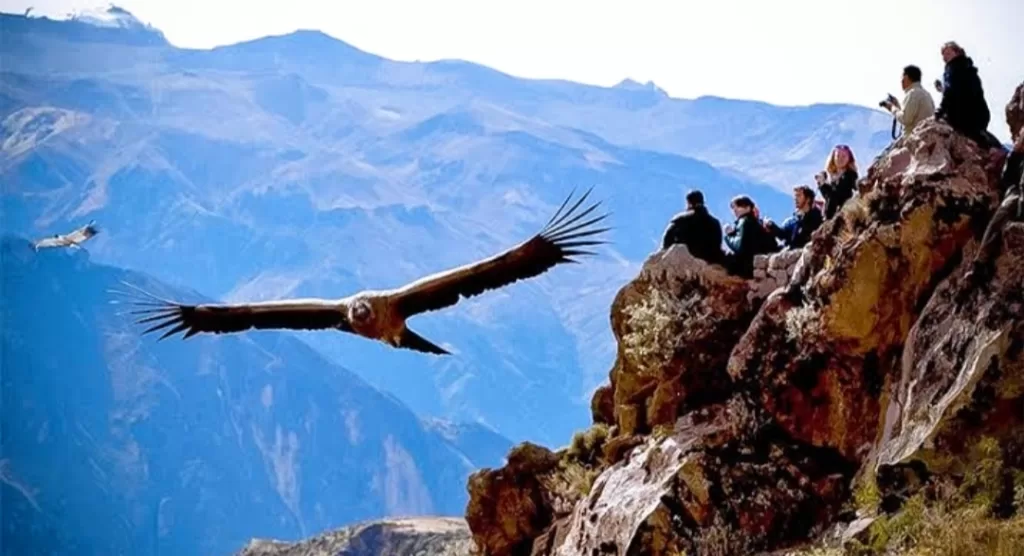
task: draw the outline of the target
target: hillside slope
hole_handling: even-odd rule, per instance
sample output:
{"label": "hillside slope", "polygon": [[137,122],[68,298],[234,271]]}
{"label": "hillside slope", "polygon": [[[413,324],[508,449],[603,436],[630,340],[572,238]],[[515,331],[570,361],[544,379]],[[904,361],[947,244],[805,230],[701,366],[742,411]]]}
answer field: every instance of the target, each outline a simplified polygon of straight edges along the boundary
{"label": "hillside slope", "polygon": [[[268,332],[216,339],[199,337],[183,343],[141,338],[142,329],[108,291],[128,281],[160,294],[198,300],[197,294],[171,289],[145,275],[93,263],[85,251],[47,250],[34,252],[26,240],[6,236],[0,245],[2,346],[3,435],[1,453],[3,554],[226,554],[256,536],[296,539],[354,521],[396,515],[461,515],[466,502],[465,479],[474,467],[499,464],[509,442],[478,428],[424,423],[393,397],[380,392],[287,334]],[[466,453],[456,445],[470,437]]]}
{"label": "hillside slope", "polygon": [[236,556],[471,556],[475,548],[471,537],[464,521],[460,519],[440,519],[420,518],[385,520],[358,524],[329,532],[301,542],[289,543],[267,540],[252,540]]}

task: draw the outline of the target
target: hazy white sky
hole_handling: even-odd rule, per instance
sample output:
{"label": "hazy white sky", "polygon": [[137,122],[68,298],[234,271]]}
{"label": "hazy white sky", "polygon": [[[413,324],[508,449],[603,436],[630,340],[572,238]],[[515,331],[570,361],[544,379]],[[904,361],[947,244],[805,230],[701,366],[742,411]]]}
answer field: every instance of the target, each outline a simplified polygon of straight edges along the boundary
{"label": "hazy white sky", "polygon": [[[820,102],[846,102],[873,107],[889,92],[900,96],[899,79],[903,65],[914,62],[922,68],[926,85],[941,75],[940,44],[956,39],[979,66],[993,118],[990,131],[1007,141],[1004,107],[1014,87],[1024,79],[1024,0],[853,0],[844,2],[821,0],[712,0],[707,2],[654,0],[520,0],[500,2],[485,0],[286,0],[120,0],[117,4],[163,31],[170,41],[180,47],[207,48],[300,29],[318,29],[367,51],[398,60],[462,59],[484,64],[517,76],[557,78],[610,86],[627,77],[643,82],[652,80],[675,97],[690,98],[706,94],[792,105]],[[103,4],[94,0],[0,0],[1,11],[22,13],[30,5],[36,14],[54,17]]]}

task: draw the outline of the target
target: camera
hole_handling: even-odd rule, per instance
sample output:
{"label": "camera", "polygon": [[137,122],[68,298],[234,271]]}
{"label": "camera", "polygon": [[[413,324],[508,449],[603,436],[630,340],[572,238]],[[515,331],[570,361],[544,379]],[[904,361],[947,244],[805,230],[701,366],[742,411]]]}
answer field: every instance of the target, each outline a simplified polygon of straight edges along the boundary
{"label": "camera", "polygon": [[897,99],[891,94],[888,94],[885,100],[879,102],[878,105],[883,108],[888,108],[889,106],[894,104]]}

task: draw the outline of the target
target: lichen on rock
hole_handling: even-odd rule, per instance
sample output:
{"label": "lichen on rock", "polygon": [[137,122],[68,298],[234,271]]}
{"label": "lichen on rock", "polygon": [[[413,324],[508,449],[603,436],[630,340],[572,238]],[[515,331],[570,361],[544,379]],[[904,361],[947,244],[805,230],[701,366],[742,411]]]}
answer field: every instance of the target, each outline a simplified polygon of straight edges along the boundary
{"label": "lichen on rock", "polygon": [[619,342],[619,353],[611,374],[611,383],[615,421],[621,435],[649,432],[659,425],[671,425],[684,409],[699,407],[725,399],[730,389],[730,381],[725,372],[725,364],[736,339],[743,333],[756,307],[747,297],[748,285],[744,280],[728,275],[721,266],[707,264],[691,256],[685,246],[677,245],[653,255],[646,261],[637,279],[622,288],[612,304],[612,330]]}

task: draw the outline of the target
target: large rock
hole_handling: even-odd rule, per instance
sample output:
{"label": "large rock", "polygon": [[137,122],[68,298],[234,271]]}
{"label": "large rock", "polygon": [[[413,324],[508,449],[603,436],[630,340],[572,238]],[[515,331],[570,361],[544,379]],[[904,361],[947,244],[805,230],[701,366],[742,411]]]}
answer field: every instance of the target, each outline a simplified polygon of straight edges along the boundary
{"label": "large rock", "polygon": [[1024,81],[1015,90],[1012,97],[1005,107],[1005,114],[1008,125],[1010,129],[1011,136],[1019,139],[1022,135],[1022,128],[1024,128]]}
{"label": "large rock", "polygon": [[[744,554],[790,548],[829,530],[841,539],[862,533],[873,522],[873,515],[838,524],[859,473],[882,467],[877,488],[917,489],[930,470],[965,472],[956,468],[977,438],[996,438],[1007,463],[1024,469],[1024,222],[1006,228],[995,277],[984,289],[964,279],[980,235],[998,199],[999,152],[985,151],[941,122],[928,121],[881,153],[858,185],[859,193],[818,231],[805,250],[757,260],[759,274],[751,282],[731,277],[677,247],[652,255],[637,278],[621,290],[612,307],[612,326],[620,347],[609,385],[597,390],[591,404],[594,420],[609,432],[596,481],[568,512],[547,504],[548,525],[515,525],[515,552],[488,551],[493,546],[513,547],[512,535],[469,522],[478,538],[489,539],[484,553],[550,555]],[[502,488],[520,488],[527,499],[551,479],[513,473]]]}
{"label": "large rock", "polygon": [[724,400],[730,390],[730,381],[725,371],[730,351],[753,317],[755,306],[747,297],[748,285],[745,280],[728,275],[722,267],[708,264],[691,256],[685,246],[675,245],[648,258],[637,278],[621,289],[613,302],[611,317],[612,330],[619,344],[618,356],[610,374],[615,422],[621,435],[650,432],[657,425],[671,425],[683,411]]}
{"label": "large rock", "polygon": [[789,435],[814,445],[833,447],[850,460],[861,461],[869,452],[878,432],[882,388],[924,300],[975,233],[971,218],[987,213],[996,203],[998,169],[974,142],[959,135],[942,122],[928,121],[912,134],[902,138],[871,166],[860,186],[861,192],[817,233],[802,261],[805,271],[802,300],[780,294],[770,296],[737,347],[729,364],[729,374],[759,393],[761,402]]}
{"label": "large rock", "polygon": [[926,460],[933,472],[960,472],[956,468],[967,462],[962,456],[978,438],[991,437],[1000,440],[1009,453],[1024,454],[1019,443],[1024,437],[1024,266],[1024,223],[1012,223],[1004,230],[1002,251],[996,262],[996,272],[987,289],[978,289],[962,280],[969,259],[955,275],[938,288],[911,331],[903,354],[901,374],[894,386],[878,451],[877,465],[881,466],[901,464],[914,459]]}
{"label": "large rock", "polygon": [[470,498],[466,512],[466,520],[473,534],[474,540],[484,556],[529,555],[535,538],[541,534],[552,522],[553,512],[552,494],[545,484],[544,476],[554,470],[558,463],[558,455],[542,447],[529,443],[523,443],[512,450],[505,466],[497,470],[483,469],[472,474],[468,483]]}
{"label": "large rock", "polygon": [[619,555],[691,553],[696,550],[715,550],[735,555],[805,537],[819,520],[827,522],[846,495],[846,485],[853,469],[840,459],[817,453],[814,449],[794,443],[781,436],[740,397],[725,403],[690,412],[677,423],[673,434],[663,438],[651,438],[628,457],[606,470],[598,479],[589,496],[577,505],[563,540],[552,553],[561,556],[585,554]]}

